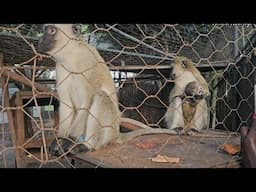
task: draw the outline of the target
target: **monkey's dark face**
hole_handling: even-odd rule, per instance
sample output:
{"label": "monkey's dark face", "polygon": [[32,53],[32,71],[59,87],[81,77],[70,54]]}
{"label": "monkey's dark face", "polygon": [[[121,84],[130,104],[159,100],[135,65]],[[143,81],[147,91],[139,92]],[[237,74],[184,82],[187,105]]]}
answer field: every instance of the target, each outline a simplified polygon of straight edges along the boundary
{"label": "monkey's dark face", "polygon": [[184,68],[179,65],[176,65],[176,63],[173,67],[171,72],[170,75],[171,80],[175,80],[183,74],[185,70],[185,68]]}
{"label": "monkey's dark face", "polygon": [[188,83],[185,88],[185,92],[186,96],[190,96],[189,97],[191,96],[198,100],[203,99],[205,93],[205,89],[198,83],[194,81],[189,83]]}
{"label": "monkey's dark face", "polygon": [[186,71],[188,67],[188,62],[186,58],[182,57],[176,57],[173,63],[172,72],[171,70],[170,76],[171,80],[174,80],[184,73],[184,71]]}
{"label": "monkey's dark face", "polygon": [[174,69],[173,68],[171,69],[170,78],[171,80],[175,80],[176,75]]}
{"label": "monkey's dark face", "polygon": [[47,25],[43,27],[43,35],[40,39],[39,42],[38,46],[39,44],[39,51],[45,53],[49,52],[51,50],[55,47],[56,42],[55,37],[57,33],[57,27],[56,27],[53,25]]}
{"label": "monkey's dark face", "polygon": [[43,28],[43,36],[40,38],[39,43],[39,51],[53,55],[60,51],[61,50],[71,41],[69,40],[76,39],[80,34],[81,30],[80,25],[76,24],[45,24]]}

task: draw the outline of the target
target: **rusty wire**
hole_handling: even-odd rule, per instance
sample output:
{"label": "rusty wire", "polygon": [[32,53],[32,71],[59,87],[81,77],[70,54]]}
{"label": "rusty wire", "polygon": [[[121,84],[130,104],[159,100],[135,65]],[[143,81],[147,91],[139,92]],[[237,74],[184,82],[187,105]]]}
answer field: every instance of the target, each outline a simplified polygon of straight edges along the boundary
{"label": "rusty wire", "polygon": [[[210,116],[209,132],[199,135],[193,135],[188,138],[181,136],[175,136],[177,147],[183,147],[176,155],[183,157],[192,153],[201,155],[199,145],[203,143],[212,142],[217,145],[216,156],[223,155],[222,145],[231,143],[235,140],[239,142],[239,134],[235,135],[243,125],[248,123],[254,110],[255,58],[255,29],[253,24],[207,24],[183,24],[129,24],[99,25],[89,25],[89,30],[85,36],[95,39],[89,43],[96,47],[111,71],[116,73],[115,80],[117,92],[109,95],[118,93],[119,105],[124,117],[135,119],[151,127],[158,128],[165,128],[164,121],[164,114],[168,106],[168,98],[173,82],[169,77],[172,60],[176,55],[185,56],[191,59],[201,72],[209,85],[211,95],[207,100],[208,109]],[[58,157],[50,156],[48,150],[48,136],[57,139],[56,133],[61,122],[55,119],[59,115],[54,111],[49,109],[53,104],[54,99],[61,103],[54,89],[60,85],[55,85],[55,78],[42,77],[43,72],[48,75],[46,71],[54,70],[55,66],[52,58],[37,51],[38,36],[28,37],[32,32],[39,28],[37,25],[30,25],[23,24],[19,25],[0,26],[0,52],[4,56],[0,74],[2,84],[1,117],[0,142],[0,167],[10,167],[21,166],[14,161],[28,159],[33,161],[37,167],[76,167],[68,155],[76,146],[82,143],[72,141],[74,145],[65,153]],[[14,106],[14,100],[11,101],[11,105],[7,106],[4,97],[7,87],[18,83],[12,77],[10,72],[14,72],[21,79],[26,82],[21,89],[30,91],[31,93],[24,102]],[[14,114],[21,112],[25,120],[26,126],[34,126],[31,134],[21,144],[10,140],[21,136],[19,135],[13,136],[10,122],[6,121],[6,114],[9,110],[13,116],[13,121],[20,123]],[[174,137],[169,135],[156,149],[145,149],[149,155],[164,154],[173,141]],[[126,150],[126,146],[119,146],[109,153],[103,155],[106,161],[113,155],[118,166],[125,163],[125,157],[119,157],[121,162],[117,162],[118,156],[113,154]],[[94,68],[73,71],[63,68],[70,74],[63,78],[63,82],[73,74],[78,74],[82,76],[90,83],[85,74]],[[27,146],[36,140],[41,140],[38,152],[34,152]],[[39,98],[45,96],[49,97],[48,109],[40,107]],[[212,167],[228,164],[225,160],[216,162],[216,165],[210,164],[209,159],[202,157],[202,161]],[[44,89],[36,84],[41,80],[49,80],[53,80],[51,85],[45,85]],[[178,165],[172,165],[172,167],[185,167],[189,165],[182,162]],[[132,145],[145,140],[138,138],[132,141]],[[103,165],[101,160],[95,165],[97,167]],[[216,129],[223,131],[212,134]],[[111,128],[113,125],[109,125],[101,128]],[[90,113],[89,109],[82,108],[77,110],[86,110]],[[234,162],[234,157],[229,162]],[[32,109],[30,103],[34,103]],[[76,112],[72,108],[71,113]],[[94,117],[99,124],[99,120]],[[16,123],[16,127],[21,126]]]}

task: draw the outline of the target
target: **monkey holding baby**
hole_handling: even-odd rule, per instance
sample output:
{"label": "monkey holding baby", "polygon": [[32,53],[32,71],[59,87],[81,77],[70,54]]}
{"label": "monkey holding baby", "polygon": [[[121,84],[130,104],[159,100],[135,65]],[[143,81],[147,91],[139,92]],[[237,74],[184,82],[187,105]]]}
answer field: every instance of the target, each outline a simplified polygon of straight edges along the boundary
{"label": "monkey holding baby", "polygon": [[[53,155],[59,156],[67,152],[77,153],[81,150],[85,151],[96,150],[112,142],[123,143],[133,138],[144,134],[163,133],[174,134],[173,130],[163,129],[154,129],[134,120],[126,121],[131,124],[139,130],[132,131],[128,133],[120,133],[120,123],[124,122],[125,118],[121,118],[115,86],[110,72],[103,59],[95,48],[83,41],[79,39],[79,25],[69,24],[48,24],[43,26],[43,34],[39,41],[39,51],[48,54],[54,58],[56,65],[56,86],[60,102],[59,109],[59,126],[56,139],[49,145],[49,152]],[[83,148],[74,149],[77,143],[82,143]]]}
{"label": "monkey holding baby", "polygon": [[165,115],[165,120],[169,129],[174,129],[180,134],[193,134],[193,131],[199,131],[204,128],[207,128],[209,123],[209,117],[207,104],[205,99],[210,95],[210,93],[207,82],[194,65],[191,60],[185,57],[176,57],[173,63],[173,67],[171,75],[170,74],[171,78],[174,82],[174,86],[170,93],[169,100],[169,105],[167,111]]}

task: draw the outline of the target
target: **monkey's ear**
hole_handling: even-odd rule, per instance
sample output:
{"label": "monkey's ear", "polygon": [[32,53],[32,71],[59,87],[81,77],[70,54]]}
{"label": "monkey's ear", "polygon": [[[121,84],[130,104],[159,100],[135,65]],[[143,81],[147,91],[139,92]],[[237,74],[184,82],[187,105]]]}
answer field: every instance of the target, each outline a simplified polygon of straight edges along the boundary
{"label": "monkey's ear", "polygon": [[187,68],[189,63],[187,62],[189,61],[183,60],[182,59],[182,63],[181,61],[183,68]]}
{"label": "monkey's ear", "polygon": [[81,34],[81,24],[73,24],[72,26],[72,30],[75,35],[78,36]]}

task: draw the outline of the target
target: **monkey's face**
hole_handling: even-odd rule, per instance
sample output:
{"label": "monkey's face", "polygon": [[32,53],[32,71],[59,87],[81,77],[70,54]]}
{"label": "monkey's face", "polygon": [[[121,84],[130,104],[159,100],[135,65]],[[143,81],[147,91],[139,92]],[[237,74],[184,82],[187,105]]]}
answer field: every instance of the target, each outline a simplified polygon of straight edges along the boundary
{"label": "monkey's face", "polygon": [[170,75],[170,77],[173,81],[174,80],[183,74],[185,70],[186,70],[188,66],[187,59],[182,57],[176,57],[173,63],[172,71]]}
{"label": "monkey's face", "polygon": [[185,92],[186,96],[192,96],[196,99],[203,99],[205,92],[205,90],[202,85],[201,86],[198,82],[194,81],[189,83],[188,83],[185,88]]}
{"label": "monkey's face", "polygon": [[71,24],[45,24],[43,27],[43,34],[39,41],[39,51],[45,53],[52,54],[60,49],[65,46],[68,42],[70,40],[73,38],[77,37],[78,33],[78,29],[75,25]]}
{"label": "monkey's face", "polygon": [[56,42],[55,37],[58,31],[58,29],[53,25],[44,25],[43,28],[43,35],[39,40],[39,51],[42,52],[46,53],[54,48]]}

